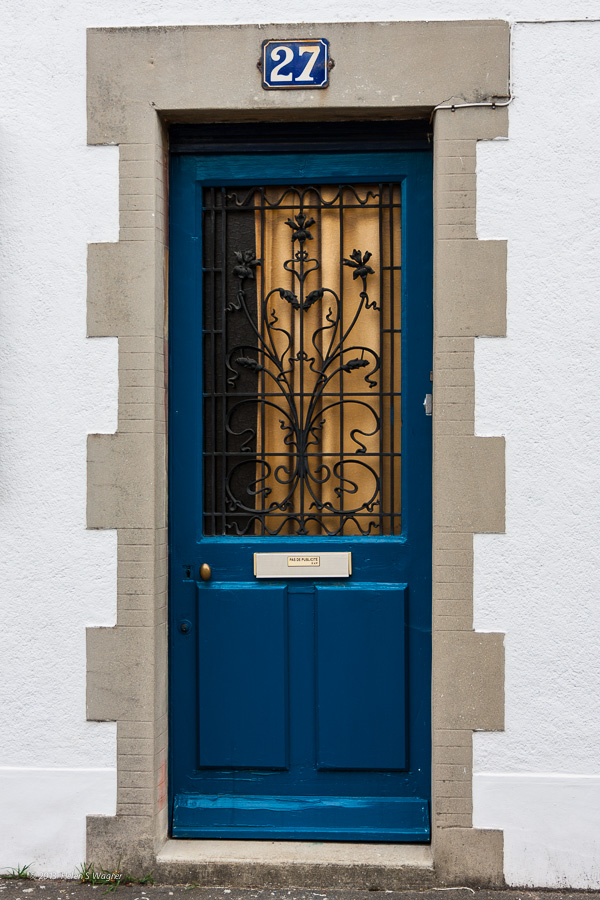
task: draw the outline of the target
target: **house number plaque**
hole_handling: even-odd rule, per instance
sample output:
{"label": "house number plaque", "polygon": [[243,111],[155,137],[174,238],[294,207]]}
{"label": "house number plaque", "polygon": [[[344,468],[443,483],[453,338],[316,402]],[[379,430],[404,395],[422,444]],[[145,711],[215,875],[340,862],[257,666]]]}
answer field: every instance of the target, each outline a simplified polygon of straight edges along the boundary
{"label": "house number plaque", "polygon": [[265,90],[288,89],[323,89],[328,86],[329,72],[331,65],[329,54],[329,41],[323,38],[318,39],[309,38],[305,39],[283,40],[268,39],[263,42],[261,59],[258,65],[262,72],[262,86]]}
{"label": "house number plaque", "polygon": [[257,578],[342,578],[351,576],[351,552],[323,552],[315,554],[261,553],[254,553],[254,573]]}

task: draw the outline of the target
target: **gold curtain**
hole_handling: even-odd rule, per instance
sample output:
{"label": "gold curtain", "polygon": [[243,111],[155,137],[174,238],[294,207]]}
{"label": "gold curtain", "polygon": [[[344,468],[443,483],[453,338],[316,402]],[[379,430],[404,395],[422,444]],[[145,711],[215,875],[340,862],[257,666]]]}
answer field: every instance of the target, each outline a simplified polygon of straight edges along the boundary
{"label": "gold curtain", "polygon": [[[257,256],[263,262],[257,271],[258,313],[264,368],[260,371],[257,438],[257,505],[265,511],[264,528],[268,534],[384,534],[401,530],[383,507],[400,512],[400,336],[401,286],[400,187],[371,185],[355,187],[267,188],[255,220]],[[259,523],[255,533],[264,533]]]}

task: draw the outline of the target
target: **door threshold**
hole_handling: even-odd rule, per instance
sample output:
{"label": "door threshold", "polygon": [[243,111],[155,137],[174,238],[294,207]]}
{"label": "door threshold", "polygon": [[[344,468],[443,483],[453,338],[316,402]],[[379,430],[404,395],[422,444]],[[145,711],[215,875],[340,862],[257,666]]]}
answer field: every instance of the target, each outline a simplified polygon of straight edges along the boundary
{"label": "door threshold", "polygon": [[411,844],[286,841],[202,840],[168,839],[156,856],[156,872],[162,882],[191,883],[206,886],[296,888],[318,887],[392,890],[411,887],[426,887],[435,883],[431,845]]}

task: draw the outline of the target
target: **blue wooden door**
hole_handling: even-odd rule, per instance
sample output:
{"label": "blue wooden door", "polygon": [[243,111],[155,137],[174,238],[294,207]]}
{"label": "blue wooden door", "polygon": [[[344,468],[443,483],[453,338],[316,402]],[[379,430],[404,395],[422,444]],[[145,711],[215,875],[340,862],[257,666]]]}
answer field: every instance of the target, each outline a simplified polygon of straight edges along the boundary
{"label": "blue wooden door", "polygon": [[[428,841],[430,784],[431,436],[422,401],[430,389],[432,314],[431,156],[423,151],[391,153],[182,155],[173,157],[171,173],[169,368],[171,831],[177,837],[400,841]],[[331,552],[342,569],[328,570]]]}

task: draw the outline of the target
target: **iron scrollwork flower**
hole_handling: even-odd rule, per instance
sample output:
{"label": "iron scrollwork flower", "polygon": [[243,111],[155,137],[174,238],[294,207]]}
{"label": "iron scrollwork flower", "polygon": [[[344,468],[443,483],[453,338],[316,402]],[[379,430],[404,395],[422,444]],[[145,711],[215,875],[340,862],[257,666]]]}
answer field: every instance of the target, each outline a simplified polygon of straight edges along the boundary
{"label": "iron scrollwork flower", "polygon": [[365,280],[369,274],[374,274],[374,269],[367,264],[372,255],[369,251],[366,251],[363,256],[359,250],[354,249],[350,255],[350,259],[343,259],[343,265],[354,268],[353,279],[357,279],[359,277]]}
{"label": "iron scrollwork flower", "polygon": [[302,244],[307,240],[312,240],[313,236],[309,230],[311,226],[315,224],[315,219],[311,217],[307,217],[304,213],[300,213],[294,216],[294,221],[290,218],[286,219],[286,223],[292,230],[292,242],[298,241]]}
{"label": "iron scrollwork flower", "polygon": [[242,281],[246,279],[254,279],[254,269],[262,263],[257,258],[254,250],[245,250],[241,251],[233,251],[238,264],[233,268],[233,275]]}

